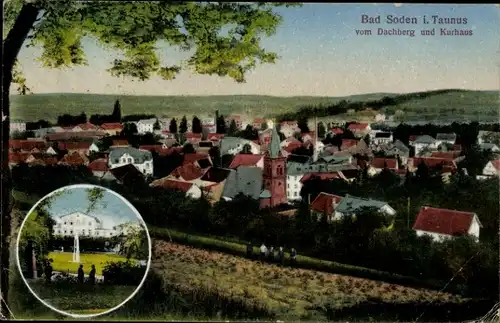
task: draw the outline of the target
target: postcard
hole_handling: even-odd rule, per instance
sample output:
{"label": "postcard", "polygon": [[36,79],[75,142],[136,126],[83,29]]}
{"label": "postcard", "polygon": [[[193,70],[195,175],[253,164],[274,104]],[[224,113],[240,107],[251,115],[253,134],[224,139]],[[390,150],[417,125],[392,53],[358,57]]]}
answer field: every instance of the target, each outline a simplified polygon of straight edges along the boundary
{"label": "postcard", "polygon": [[252,320],[275,321],[453,321],[498,319],[500,128],[499,114],[498,41],[500,10],[495,4],[366,4],[316,3],[121,1],[40,1],[10,0],[4,2],[2,126],[1,313],[5,319],[50,319],[218,321]]}

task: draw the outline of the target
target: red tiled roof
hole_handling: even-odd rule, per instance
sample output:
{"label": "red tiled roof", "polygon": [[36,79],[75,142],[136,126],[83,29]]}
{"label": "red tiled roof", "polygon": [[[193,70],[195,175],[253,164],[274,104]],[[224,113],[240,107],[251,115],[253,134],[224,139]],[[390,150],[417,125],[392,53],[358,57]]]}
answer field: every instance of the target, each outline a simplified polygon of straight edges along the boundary
{"label": "red tiled roof", "polygon": [[164,180],[166,181],[162,181],[158,186],[164,188],[176,190],[179,190],[183,192],[187,192],[193,185],[193,183],[186,182],[182,181],[172,180]]}
{"label": "red tiled roof", "polygon": [[413,229],[423,231],[443,234],[448,235],[460,235],[467,234],[474,217],[474,213],[428,207],[424,206],[420,210],[415,222]]}
{"label": "red tiled roof", "polygon": [[188,132],[190,133],[185,133],[184,135],[186,139],[201,139],[202,135],[201,133],[196,133]]}
{"label": "red tiled roof", "polygon": [[85,164],[85,159],[77,152],[75,152],[71,154],[67,154],[58,162],[62,164],[73,165],[81,165]]}
{"label": "red tiled roof", "polygon": [[418,167],[419,164],[423,162],[424,163],[430,168],[435,168],[441,166],[443,167],[443,171],[446,172],[451,172],[456,171],[457,167],[457,166],[454,160],[447,159],[443,158],[429,157],[415,157],[411,159],[414,167]]}
{"label": "red tiled roof", "polygon": [[369,125],[366,123],[352,123],[354,124],[350,124],[348,128],[350,130],[355,130],[353,131],[360,130],[365,130]]}
{"label": "red tiled roof", "polygon": [[129,144],[127,140],[123,139],[119,139],[117,140],[113,140],[112,142],[112,146],[128,146]]}
{"label": "red tiled roof", "polygon": [[123,129],[123,125],[120,123],[103,123],[101,126],[101,128],[106,130]]}
{"label": "red tiled roof", "polygon": [[331,131],[331,132],[336,135],[341,134],[345,133],[344,132],[343,129],[339,128],[333,128],[329,130]]}
{"label": "red tiled roof", "polygon": [[234,169],[235,169],[240,166],[256,166],[257,164],[263,157],[262,155],[244,154],[236,154],[233,159],[230,165],[229,164],[229,168]]}
{"label": "red tiled roof", "polygon": [[173,153],[182,153],[183,151],[183,147],[181,146],[177,147],[165,148],[162,148],[158,153],[160,154],[158,155],[167,156]]}
{"label": "red tiled roof", "polygon": [[348,148],[353,147],[357,145],[359,141],[355,139],[344,139],[343,138],[341,147],[346,148]]}
{"label": "red tiled roof", "polygon": [[206,172],[209,168],[203,169],[193,163],[189,163],[178,167],[169,175],[179,178],[180,177],[187,181],[189,181],[197,179],[202,177]]}
{"label": "red tiled roof", "polygon": [[459,151],[452,151],[442,152],[436,151],[431,153],[431,157],[442,158],[446,159],[450,159],[452,160],[457,158],[460,157],[461,152]]}
{"label": "red tiled roof", "polygon": [[310,205],[311,209],[317,212],[324,213],[322,214],[332,215],[334,211],[333,203],[337,204],[341,201],[342,197],[335,195],[322,192],[315,199]]}
{"label": "red tiled roof", "polygon": [[91,144],[92,143],[86,142],[67,142],[65,143],[58,143],[58,149],[61,150],[87,150],[90,148]]}
{"label": "red tiled roof", "polygon": [[8,159],[9,157],[9,163],[21,163],[26,161],[30,154],[29,153],[15,152],[9,152]]}
{"label": "red tiled roof", "polygon": [[89,163],[87,167],[92,171],[108,171],[109,169],[107,162],[108,161],[104,158],[99,158]]}
{"label": "red tiled roof", "polygon": [[254,123],[261,123],[265,122],[265,118],[255,118],[253,122]]}
{"label": "red tiled roof", "polygon": [[77,126],[83,130],[93,130],[98,128],[99,127],[88,122],[86,123],[78,124]]}
{"label": "red tiled roof", "polygon": [[491,161],[491,162],[493,166],[493,168],[494,166],[496,170],[500,170],[500,159],[498,159]]}
{"label": "red tiled roof", "polygon": [[139,146],[139,149],[143,150],[159,152],[162,151],[163,147],[163,145],[141,145],[143,146]]}
{"label": "red tiled roof", "polygon": [[207,135],[207,139],[210,140],[215,140],[213,141],[220,140],[223,138],[224,138],[225,134],[214,133],[210,133]]}
{"label": "red tiled roof", "polygon": [[294,152],[292,151],[303,146],[303,143],[299,141],[295,142],[292,142],[286,146],[283,150],[284,150],[289,153],[290,153]]}
{"label": "red tiled roof", "polygon": [[393,158],[382,158],[376,157],[378,158],[374,158],[371,162],[371,166],[378,169],[388,168],[389,169],[397,169],[398,167],[397,159]]}
{"label": "red tiled roof", "polygon": [[9,140],[9,148],[12,149],[19,149],[25,151],[30,151],[36,148],[39,149],[45,149],[49,146],[48,145],[45,141],[41,140],[11,140],[13,139]]}
{"label": "red tiled roof", "polygon": [[183,165],[190,164],[194,163],[200,160],[209,158],[211,157],[207,154],[197,153],[191,153],[187,154],[184,154]]}
{"label": "red tiled roof", "polygon": [[340,172],[313,172],[309,173],[306,173],[300,180],[301,183],[304,183],[314,177],[318,177],[322,180],[338,179],[342,178],[342,177]]}

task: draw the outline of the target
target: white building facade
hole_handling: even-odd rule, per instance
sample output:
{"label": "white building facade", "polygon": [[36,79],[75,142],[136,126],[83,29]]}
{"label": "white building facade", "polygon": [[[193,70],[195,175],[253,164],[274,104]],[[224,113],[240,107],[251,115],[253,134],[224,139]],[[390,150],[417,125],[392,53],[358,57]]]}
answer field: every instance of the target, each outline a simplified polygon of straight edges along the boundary
{"label": "white building facade", "polygon": [[24,121],[18,120],[12,120],[10,123],[10,133],[23,132],[27,131],[26,130],[26,124]]}
{"label": "white building facade", "polygon": [[108,165],[110,169],[130,164],[134,165],[142,174],[147,175],[153,175],[153,160],[151,151],[142,150],[131,147],[118,147],[111,150],[109,156],[108,161]]}
{"label": "white building facade", "polygon": [[63,236],[72,236],[77,235],[81,237],[114,237],[118,232],[112,228],[104,228],[102,222],[96,217],[79,212],[75,212],[70,214],[62,216],[56,219],[56,222],[53,228],[54,235]]}
{"label": "white building facade", "polygon": [[136,123],[138,134],[153,133],[154,131],[154,126],[157,120],[158,119],[151,118],[153,119],[146,119],[140,120],[137,122]]}

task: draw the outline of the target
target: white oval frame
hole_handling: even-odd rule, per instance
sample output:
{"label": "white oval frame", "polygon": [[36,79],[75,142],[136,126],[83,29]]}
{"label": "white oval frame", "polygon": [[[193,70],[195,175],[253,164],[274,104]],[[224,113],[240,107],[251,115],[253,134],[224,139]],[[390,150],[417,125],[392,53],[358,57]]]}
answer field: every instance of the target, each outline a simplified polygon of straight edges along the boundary
{"label": "white oval frame", "polygon": [[[41,198],[29,211],[21,224],[16,243],[16,254],[17,266],[22,278],[32,295],[44,305],[54,311],[60,314],[75,318],[92,318],[108,314],[113,312],[120,308],[133,298],[142,287],[146,279],[150,269],[152,254],[152,243],[148,228],[142,216],[132,204],[118,193],[108,188],[102,186],[89,184],[76,184],[72,185],[69,185],[55,190]],[[44,301],[35,293],[26,280],[22,272],[19,256],[19,243],[23,227],[28,217],[38,206],[42,201],[56,193],[65,190],[72,189],[74,188],[99,188],[103,189],[117,197],[135,213],[144,227],[146,232],[148,243],[148,251],[149,249],[148,259],[144,276],[139,284],[131,295],[122,302],[116,306],[103,312],[94,314],[75,314],[66,312],[58,309]]]}

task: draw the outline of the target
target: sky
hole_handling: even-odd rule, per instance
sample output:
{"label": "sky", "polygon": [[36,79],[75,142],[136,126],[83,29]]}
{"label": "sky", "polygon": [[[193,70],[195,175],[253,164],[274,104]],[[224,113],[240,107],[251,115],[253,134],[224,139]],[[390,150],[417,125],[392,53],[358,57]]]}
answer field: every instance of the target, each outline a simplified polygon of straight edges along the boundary
{"label": "sky", "polygon": [[[173,81],[164,81],[156,77],[148,81],[141,82],[126,78],[115,78],[106,71],[116,54],[105,50],[93,39],[85,39],[84,44],[89,66],[62,70],[43,69],[35,59],[41,52],[40,48],[23,48],[19,56],[29,86],[34,93],[92,93],[132,95],[221,95],[252,94],[282,96],[343,96],[357,94],[382,92],[401,93],[449,88],[484,90],[499,90],[499,59],[500,6],[492,4],[460,5],[399,4],[345,4],[309,3],[301,7],[276,9],[283,17],[283,22],[274,36],[263,40],[263,47],[278,54],[280,58],[275,65],[262,65],[247,75],[247,83],[238,84],[228,78],[196,75],[185,71]],[[415,25],[390,24],[371,25],[361,24],[361,15],[382,16],[382,21],[387,15],[417,17],[420,23]],[[375,34],[378,28],[415,29],[417,34],[413,37],[405,36],[361,36],[356,34],[357,29],[371,29]],[[471,29],[473,36],[420,36],[420,29],[433,27],[440,28]],[[423,25],[422,20],[422,16],[464,17],[468,20],[466,25]],[[186,58],[184,53],[178,52],[167,46],[159,44],[159,52],[163,62],[174,63]]]}
{"label": "sky", "polygon": [[98,203],[93,211],[88,214],[87,211],[89,204],[87,196],[87,188],[81,187],[69,189],[64,194],[54,198],[49,210],[51,216],[55,218],[75,212],[80,212],[96,217],[102,221],[104,228],[111,228],[116,225],[129,222],[140,222],[140,220],[134,211],[128,206],[117,196],[105,190],[103,199]]}

